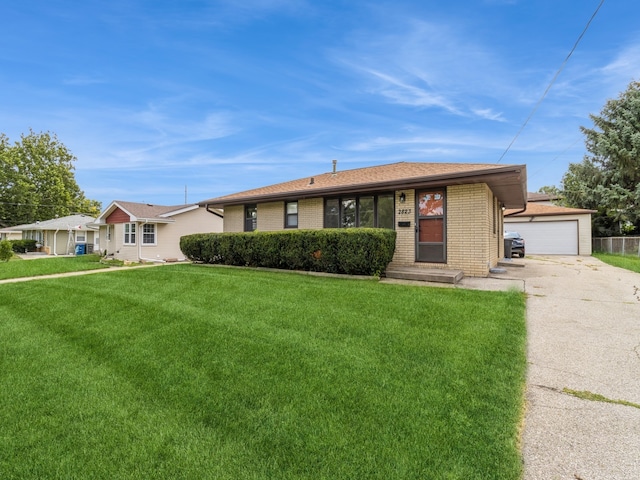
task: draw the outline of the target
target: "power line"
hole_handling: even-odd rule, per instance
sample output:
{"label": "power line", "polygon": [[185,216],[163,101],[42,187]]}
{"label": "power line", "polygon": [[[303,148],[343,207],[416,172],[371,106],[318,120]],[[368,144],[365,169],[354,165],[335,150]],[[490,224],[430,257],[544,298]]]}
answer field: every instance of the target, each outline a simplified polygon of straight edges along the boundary
{"label": "power line", "polygon": [[498,164],[502,160],[520,135],[537,110],[551,88],[553,84],[565,66],[585,34],[604,2],[604,0],[601,0],[588,22],[569,53],[557,71],[544,92],[521,127],[512,140],[497,162]]}

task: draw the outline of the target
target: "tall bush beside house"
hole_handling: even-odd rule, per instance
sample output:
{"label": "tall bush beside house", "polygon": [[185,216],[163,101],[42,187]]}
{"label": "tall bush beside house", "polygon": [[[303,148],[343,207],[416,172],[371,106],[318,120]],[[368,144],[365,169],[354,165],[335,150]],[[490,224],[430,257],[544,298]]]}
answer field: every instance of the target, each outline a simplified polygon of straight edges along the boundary
{"label": "tall bush beside house", "polygon": [[0,241],[0,261],[5,262],[9,261],[12,257],[13,255],[13,251],[12,246],[10,242],[6,240],[2,240],[4,241]]}
{"label": "tall bush beside house", "polygon": [[378,275],[386,269],[394,254],[396,234],[394,230],[367,228],[333,229],[242,233],[196,234],[182,237],[180,244],[182,252],[193,261],[205,263],[312,271],[334,273],[368,275]]}

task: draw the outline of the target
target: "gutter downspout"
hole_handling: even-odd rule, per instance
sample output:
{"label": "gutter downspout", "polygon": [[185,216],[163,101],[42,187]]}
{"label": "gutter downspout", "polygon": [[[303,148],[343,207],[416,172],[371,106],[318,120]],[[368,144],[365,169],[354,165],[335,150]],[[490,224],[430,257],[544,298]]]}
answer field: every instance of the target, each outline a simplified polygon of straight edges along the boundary
{"label": "gutter downspout", "polygon": [[219,217],[220,218],[225,218],[218,213],[211,210],[209,204],[206,204],[205,206],[205,210],[210,213],[214,215]]}
{"label": "gutter downspout", "polygon": [[[143,228],[142,228],[138,230],[140,236],[138,238],[139,241],[137,242],[138,246],[138,257],[139,261],[143,261],[155,263],[166,263],[166,261],[161,259],[152,259],[144,258],[141,256],[142,236]],[[142,227],[150,222],[143,222],[139,224],[140,227]],[[136,221],[136,225],[138,225],[138,224]],[[157,232],[156,230],[156,234],[157,236]]]}

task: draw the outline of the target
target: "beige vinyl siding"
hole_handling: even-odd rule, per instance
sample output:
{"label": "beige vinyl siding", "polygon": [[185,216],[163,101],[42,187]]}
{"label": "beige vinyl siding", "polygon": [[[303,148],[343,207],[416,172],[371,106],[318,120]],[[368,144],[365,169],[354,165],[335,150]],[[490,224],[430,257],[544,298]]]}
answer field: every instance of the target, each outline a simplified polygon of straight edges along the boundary
{"label": "beige vinyl siding", "polygon": [[100,226],[100,248],[116,258],[122,260],[137,262],[144,259],[153,261],[173,259],[181,260],[185,258],[179,247],[180,238],[185,235],[198,233],[221,232],[223,227],[223,219],[207,211],[202,207],[169,217],[175,222],[164,224],[155,224],[155,229],[156,240],[154,245],[146,245],[142,244],[144,222],[136,222],[136,245],[124,245],[124,224],[120,223],[109,225],[111,232],[110,240],[107,236],[107,226]]}

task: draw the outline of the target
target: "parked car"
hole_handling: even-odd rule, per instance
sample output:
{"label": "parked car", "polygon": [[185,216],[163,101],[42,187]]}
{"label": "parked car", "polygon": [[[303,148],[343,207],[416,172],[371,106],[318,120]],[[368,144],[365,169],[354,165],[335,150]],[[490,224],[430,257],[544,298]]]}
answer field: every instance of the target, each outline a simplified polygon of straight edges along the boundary
{"label": "parked car", "polygon": [[522,259],[525,255],[525,241],[518,232],[505,232],[504,237],[506,239],[512,239],[512,244],[511,251],[512,255],[517,254]]}

